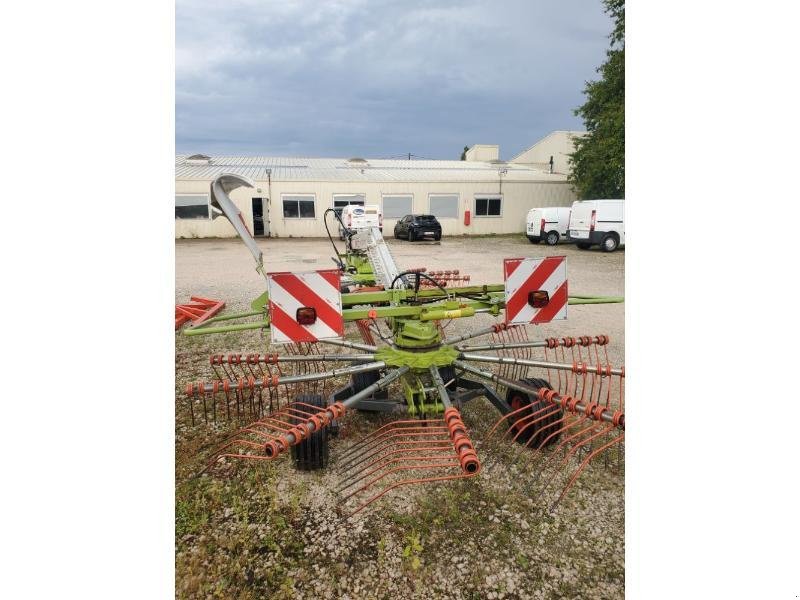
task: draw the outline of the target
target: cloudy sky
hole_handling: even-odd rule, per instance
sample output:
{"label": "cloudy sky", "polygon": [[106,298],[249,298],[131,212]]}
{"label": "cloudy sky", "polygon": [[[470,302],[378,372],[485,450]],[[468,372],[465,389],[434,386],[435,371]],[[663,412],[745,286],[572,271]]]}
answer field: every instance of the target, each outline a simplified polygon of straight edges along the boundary
{"label": "cloudy sky", "polygon": [[176,0],[176,152],[382,158],[410,153],[423,157],[458,159],[464,144],[500,144],[501,158],[508,159],[554,129],[582,129],[582,122],[571,113],[583,101],[584,81],[596,78],[595,69],[603,61],[611,24],[598,0],[456,0]]}

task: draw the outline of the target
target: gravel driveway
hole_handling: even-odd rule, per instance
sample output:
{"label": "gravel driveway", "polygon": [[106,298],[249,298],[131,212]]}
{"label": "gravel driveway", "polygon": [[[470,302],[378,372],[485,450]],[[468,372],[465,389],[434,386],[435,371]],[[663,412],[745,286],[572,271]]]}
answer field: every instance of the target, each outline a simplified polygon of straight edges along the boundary
{"label": "gravel driveway", "polygon": [[[335,513],[335,472],[298,473],[288,460],[237,467],[224,477],[198,476],[204,457],[232,431],[232,425],[190,424],[182,391],[188,381],[211,378],[207,356],[221,352],[265,352],[267,341],[258,331],[216,336],[176,337],[176,596],[183,598],[621,598],[624,594],[624,460],[595,460],[553,513],[535,499],[526,465],[515,464],[494,447],[477,448],[487,466],[479,477],[446,485],[419,487],[391,496],[356,518],[345,522]],[[399,266],[458,270],[471,276],[471,284],[502,283],[502,258],[567,255],[570,294],[624,295],[624,250],[609,254],[597,250],[581,251],[570,245],[533,245],[521,237],[445,238],[439,243],[388,240]],[[176,240],[176,301],[186,301],[191,294],[226,300],[228,310],[244,310],[265,287],[247,250],[238,239]],[[624,304],[569,306],[568,321],[541,326],[530,333],[537,337],[608,334],[610,362],[624,365]],[[268,270],[312,270],[332,267],[330,242],[319,239],[260,240]],[[356,413],[345,422],[342,435],[331,442],[331,456],[382,420]],[[498,414],[481,399],[465,406],[463,419],[478,439]],[[486,314],[453,322],[454,331],[491,322]]]}

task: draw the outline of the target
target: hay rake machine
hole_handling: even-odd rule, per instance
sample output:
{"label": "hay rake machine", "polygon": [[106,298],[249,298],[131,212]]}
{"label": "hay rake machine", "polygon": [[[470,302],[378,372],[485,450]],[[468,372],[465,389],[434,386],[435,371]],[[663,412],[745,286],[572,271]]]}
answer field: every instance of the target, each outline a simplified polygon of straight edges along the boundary
{"label": "hay rake machine", "polygon": [[[346,233],[347,252],[335,256],[336,269],[302,273],[265,273],[262,253],[228,194],[239,186],[254,187],[248,179],[227,173],[211,183],[212,207],[230,220],[255,258],[258,272],[266,278],[267,290],[246,313],[216,316],[184,331],[187,336],[250,329],[269,329],[273,346],[283,346],[281,353],[212,355],[213,380],[188,383],[185,400],[194,425],[201,412],[204,422],[223,420],[242,425],[208,458],[207,469],[219,468],[235,460],[265,462],[289,453],[301,471],[328,468],[330,436],[337,435],[344,416],[355,410],[387,413],[396,417],[333,456],[342,511],[352,516],[393,491],[412,485],[476,477],[484,468],[476,448],[494,448],[496,457],[512,454],[514,463],[532,455],[531,494],[561,489],[551,506],[558,504],[593,459],[616,451],[618,460],[624,438],[624,368],[609,364],[606,335],[536,339],[529,335],[533,325],[566,318],[567,304],[622,302],[621,298],[568,296],[565,257],[504,260],[505,284],[460,286],[459,272],[400,271],[377,228]],[[461,413],[465,404],[477,398],[486,398],[500,415],[480,441],[474,441]],[[451,323],[483,314],[498,318],[491,325],[476,327],[458,335],[447,333]],[[347,339],[344,325],[354,323],[359,342]]]}

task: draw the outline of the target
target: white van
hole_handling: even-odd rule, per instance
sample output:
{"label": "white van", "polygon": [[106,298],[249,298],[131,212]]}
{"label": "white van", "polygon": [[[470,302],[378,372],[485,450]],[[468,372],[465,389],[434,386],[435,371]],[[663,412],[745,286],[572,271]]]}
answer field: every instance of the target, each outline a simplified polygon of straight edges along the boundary
{"label": "white van", "polygon": [[[382,227],[383,217],[379,205],[345,205],[341,211],[341,217],[345,227],[349,230],[354,231],[371,227],[378,227],[382,234]],[[344,240],[345,233],[340,224],[339,229],[339,234],[340,240]]]}
{"label": "white van", "polygon": [[568,239],[575,242],[579,249],[587,249],[593,245],[600,245],[605,252],[612,252],[625,244],[624,200],[618,199],[595,200],[575,201],[572,206],[568,235]]}
{"label": "white van", "polygon": [[548,207],[544,208],[534,208],[529,211],[526,218],[527,236],[531,243],[538,244],[543,238],[548,245],[556,245],[560,239],[566,238],[571,211],[571,207]]}

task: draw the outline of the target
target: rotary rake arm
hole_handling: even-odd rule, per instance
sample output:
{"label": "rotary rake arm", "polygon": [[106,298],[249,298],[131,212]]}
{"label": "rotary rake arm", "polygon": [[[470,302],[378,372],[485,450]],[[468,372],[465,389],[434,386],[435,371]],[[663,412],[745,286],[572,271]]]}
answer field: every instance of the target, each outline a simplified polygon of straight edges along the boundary
{"label": "rotary rake arm", "polygon": [[341,456],[337,466],[341,477],[341,484],[336,492],[342,495],[343,508],[349,510],[349,516],[355,515],[390,492],[404,486],[449,481],[473,477],[479,474],[481,465],[459,410],[451,404],[445,385],[437,368],[432,366],[429,370],[434,386],[445,409],[441,419],[419,419],[394,421],[369,434]]}
{"label": "rotary rake arm", "polygon": [[[333,421],[342,417],[348,407],[365,397],[388,386],[409,370],[402,368],[393,371],[380,379],[374,384],[345,400],[337,402],[325,408],[314,407],[302,402],[292,402],[288,406],[252,423],[238,431],[233,438],[216,451],[209,462],[209,466],[223,458],[235,458],[251,460],[269,460],[274,459],[291,447],[309,438],[314,432],[319,431],[330,425]],[[371,370],[377,371],[386,365],[375,363],[359,372]],[[229,452],[230,447],[238,447],[239,451]],[[334,376],[333,371],[324,377]],[[257,382],[249,382],[249,385],[257,385]]]}

